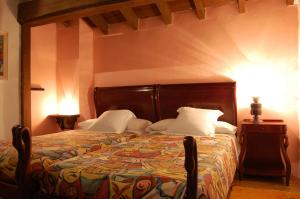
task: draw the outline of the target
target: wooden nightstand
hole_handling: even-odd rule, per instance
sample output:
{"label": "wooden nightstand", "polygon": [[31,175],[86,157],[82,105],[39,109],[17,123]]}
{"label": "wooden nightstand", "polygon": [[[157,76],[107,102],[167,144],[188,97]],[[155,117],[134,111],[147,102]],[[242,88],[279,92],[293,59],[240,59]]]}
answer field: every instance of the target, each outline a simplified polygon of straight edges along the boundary
{"label": "wooden nightstand", "polygon": [[289,181],[291,172],[291,167],[289,158],[287,154],[288,141],[287,132],[287,127],[283,120],[263,120],[259,123],[254,123],[249,119],[243,121],[241,125],[241,152],[239,158],[239,165],[240,179],[245,174],[267,176],[279,176],[286,177],[286,185],[289,185]]}
{"label": "wooden nightstand", "polygon": [[73,130],[78,117],[80,116],[79,114],[75,115],[64,115],[56,114],[54,115],[48,115],[51,117],[55,118],[57,123],[61,129],[62,130]]}

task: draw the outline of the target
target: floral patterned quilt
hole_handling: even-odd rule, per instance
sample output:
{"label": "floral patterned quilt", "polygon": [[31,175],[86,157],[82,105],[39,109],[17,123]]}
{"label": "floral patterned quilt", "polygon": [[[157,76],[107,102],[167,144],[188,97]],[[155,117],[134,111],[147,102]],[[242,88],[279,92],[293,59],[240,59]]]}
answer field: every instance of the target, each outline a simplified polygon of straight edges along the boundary
{"label": "floral patterned quilt", "polygon": [[[42,167],[33,165],[33,178],[38,181],[40,188],[42,192],[49,195],[63,198],[110,199],[128,199],[143,198],[147,199],[151,198],[162,199],[170,198],[179,199],[184,196],[186,185],[186,172],[184,168],[184,157],[183,136],[161,135],[144,135],[128,141],[86,153],[82,153],[75,157],[49,164],[44,161],[43,163],[49,165]],[[235,139],[233,136],[225,135],[217,135],[214,137],[196,137],[198,149],[198,169],[199,173],[198,180],[198,190],[199,198],[220,199],[225,199],[235,174],[237,163],[237,153]]]}
{"label": "floral patterned quilt", "polygon": [[[34,167],[48,166],[58,161],[60,161],[80,155],[93,151],[102,150],[109,145],[113,145],[128,141],[136,136],[135,134],[127,133],[118,134],[112,133],[102,133],[93,131],[81,130],[75,130],[71,131],[68,131],[45,135],[32,137],[32,160],[31,162]],[[14,183],[14,178],[17,161],[17,153],[15,149],[11,146],[11,141],[0,141],[0,179],[5,182]]]}

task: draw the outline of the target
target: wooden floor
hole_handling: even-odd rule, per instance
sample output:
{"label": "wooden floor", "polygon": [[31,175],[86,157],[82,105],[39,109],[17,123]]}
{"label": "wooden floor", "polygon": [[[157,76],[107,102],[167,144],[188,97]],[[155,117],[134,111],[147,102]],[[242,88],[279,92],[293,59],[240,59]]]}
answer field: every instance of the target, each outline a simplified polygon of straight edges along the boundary
{"label": "wooden floor", "polygon": [[286,186],[284,181],[280,178],[253,177],[247,176],[249,177],[246,177],[242,180],[235,179],[233,183],[233,186],[238,185],[236,186],[241,186],[255,188],[265,189],[269,189],[285,191],[296,192],[300,193],[300,179],[295,178],[291,178],[290,182],[290,186]]}
{"label": "wooden floor", "polygon": [[233,186],[241,186],[255,188],[265,189],[269,189],[285,191],[296,192],[300,193],[300,179],[295,178],[291,178],[290,182],[290,186],[286,186],[284,181],[280,178],[269,178],[255,177],[251,177],[249,176],[240,181],[237,177],[234,181],[233,184]]}

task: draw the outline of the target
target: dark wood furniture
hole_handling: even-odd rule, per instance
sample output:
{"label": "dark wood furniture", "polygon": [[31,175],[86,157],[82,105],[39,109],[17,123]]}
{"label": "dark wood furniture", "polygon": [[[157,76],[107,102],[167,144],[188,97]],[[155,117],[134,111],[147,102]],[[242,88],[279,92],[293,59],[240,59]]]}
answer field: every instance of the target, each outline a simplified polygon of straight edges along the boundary
{"label": "dark wood furniture", "polygon": [[[236,86],[235,82],[228,82],[224,83],[210,83],[188,84],[162,85],[129,86],[121,87],[117,87],[95,88],[94,96],[96,112],[98,116],[104,111],[114,109],[128,109],[134,112],[137,117],[148,119],[154,122],[169,117],[177,117],[176,109],[182,106],[190,106],[202,108],[217,108],[223,111],[225,115],[220,119],[235,125],[237,120],[237,114],[235,92]],[[187,136],[183,141],[186,156],[184,165],[187,172],[187,178],[186,199],[197,199],[197,177],[198,173],[197,160],[197,146],[194,137]],[[30,175],[30,163],[28,167],[21,166],[17,168],[16,176],[27,176],[19,179],[20,183],[16,184],[12,190],[27,190],[26,194],[30,196],[26,198],[50,198],[35,190],[30,185],[34,183],[29,183]],[[19,164],[22,164],[22,160],[30,160],[30,153],[24,153],[21,151],[30,151],[31,147],[31,140],[25,139],[27,144],[22,144],[22,136],[13,136],[13,143],[18,143],[15,147],[21,144],[24,150],[19,151]],[[18,197],[11,197],[1,192],[6,187],[0,183],[0,196],[7,198],[20,198]]]}
{"label": "dark wood furniture", "polygon": [[286,185],[289,185],[289,181],[291,173],[291,167],[289,158],[287,154],[288,141],[287,132],[287,127],[283,120],[269,120],[265,119],[258,123],[254,123],[251,119],[247,119],[242,121],[241,128],[241,151],[239,159],[239,165],[240,177],[242,178],[244,174],[258,175],[265,176],[279,176],[286,177]]}
{"label": "dark wood furniture", "polygon": [[170,118],[177,118],[177,108],[185,106],[200,108],[219,109],[225,114],[218,119],[227,122],[237,126],[237,113],[235,89],[235,82],[226,82],[224,83],[206,83],[184,84],[156,85],[131,86],[115,87],[96,87],[94,90],[94,98],[97,116],[106,110],[121,109],[128,109],[135,113],[137,117],[147,119],[153,122],[163,119]]}
{"label": "dark wood furniture", "polygon": [[224,114],[218,119],[227,122],[237,126],[237,115],[235,83],[233,82],[231,83],[211,83],[193,84],[189,84],[186,87],[185,84],[159,85],[157,87],[157,110],[159,119],[176,118],[178,114],[177,110],[179,107],[186,106],[198,108],[215,109],[221,110]]}
{"label": "dark wood furniture", "polygon": [[75,126],[76,121],[77,123],[77,119],[80,115],[79,114],[73,115],[65,115],[56,114],[52,115],[49,115],[49,117],[51,117],[55,118],[55,119],[57,123],[61,129],[61,130],[65,131],[63,130],[73,130]]}

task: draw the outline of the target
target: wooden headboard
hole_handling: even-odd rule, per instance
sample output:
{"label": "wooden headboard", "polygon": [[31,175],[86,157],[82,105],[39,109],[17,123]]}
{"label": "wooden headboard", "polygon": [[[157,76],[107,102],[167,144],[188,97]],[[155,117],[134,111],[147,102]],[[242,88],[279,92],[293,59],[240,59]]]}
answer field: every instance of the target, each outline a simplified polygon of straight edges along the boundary
{"label": "wooden headboard", "polygon": [[142,118],[150,120],[154,122],[161,119],[172,118],[177,118],[177,108],[184,106],[188,106],[198,108],[219,109],[225,114],[219,118],[219,120],[228,122],[235,125],[237,124],[237,115],[236,98],[235,94],[236,86],[235,82],[227,82],[225,83],[207,83],[185,84],[157,85],[130,86],[118,87],[96,87],[94,93],[95,104],[97,116],[101,115],[101,113],[107,110],[122,109],[128,109],[135,113],[138,118]]}
{"label": "wooden headboard", "polygon": [[155,99],[156,87],[153,85],[146,85],[144,86],[135,86],[113,87],[96,87],[94,91],[94,95],[95,105],[97,117],[107,110],[124,109],[129,109],[139,118],[147,119],[151,121],[157,121],[158,119],[156,109],[156,104]]}

